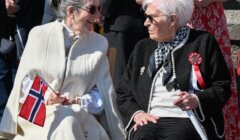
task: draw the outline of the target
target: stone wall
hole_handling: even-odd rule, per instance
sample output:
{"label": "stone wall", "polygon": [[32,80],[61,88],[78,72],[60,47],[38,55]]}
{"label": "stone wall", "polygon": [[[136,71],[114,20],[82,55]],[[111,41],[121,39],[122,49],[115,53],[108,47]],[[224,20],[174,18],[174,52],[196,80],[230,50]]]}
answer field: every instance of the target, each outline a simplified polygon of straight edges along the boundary
{"label": "stone wall", "polygon": [[[237,52],[240,50],[240,0],[230,0],[227,2],[223,3],[224,9],[225,14],[226,16],[228,27],[228,29],[231,41],[232,47],[232,58],[235,69],[237,65],[236,60],[237,60],[236,57]],[[238,108],[240,111],[240,76],[237,76],[237,73],[236,75],[237,88],[238,98]]]}
{"label": "stone wall", "polygon": [[228,29],[231,41],[232,47],[232,58],[234,63],[235,69],[236,67],[236,54],[240,48],[240,0],[228,0],[228,1],[223,3],[224,9],[225,14],[226,16],[228,27]]}

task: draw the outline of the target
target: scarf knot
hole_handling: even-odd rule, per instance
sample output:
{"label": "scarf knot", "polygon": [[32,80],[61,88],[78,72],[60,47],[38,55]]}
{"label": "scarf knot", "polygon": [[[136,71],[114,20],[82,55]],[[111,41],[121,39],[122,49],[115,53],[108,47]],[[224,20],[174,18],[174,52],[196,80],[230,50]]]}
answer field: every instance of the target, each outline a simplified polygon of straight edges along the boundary
{"label": "scarf knot", "polygon": [[[163,85],[166,85],[171,78],[173,74],[172,66],[171,55],[170,55],[172,50],[178,46],[179,46],[181,42],[183,42],[184,39],[188,38],[188,36],[190,28],[186,26],[185,26],[181,28],[180,29],[177,33],[175,38],[171,41],[169,42],[159,42],[158,45],[157,49],[154,52],[155,68],[156,69],[152,71],[155,71],[161,67],[162,67],[166,70],[165,71],[163,74],[162,81]],[[151,65],[151,62],[150,63]]]}

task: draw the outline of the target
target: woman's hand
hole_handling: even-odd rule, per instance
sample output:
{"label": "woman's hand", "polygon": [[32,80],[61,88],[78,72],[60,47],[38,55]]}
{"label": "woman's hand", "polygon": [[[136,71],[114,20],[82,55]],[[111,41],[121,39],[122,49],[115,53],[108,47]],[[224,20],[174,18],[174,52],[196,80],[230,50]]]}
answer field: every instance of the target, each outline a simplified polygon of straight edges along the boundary
{"label": "woman's hand", "polygon": [[60,104],[65,105],[76,104],[80,104],[80,102],[81,102],[79,98],[68,98],[64,96],[60,96],[60,94],[58,93],[51,92],[49,96],[47,101],[47,105]]}
{"label": "woman's hand", "polygon": [[78,98],[73,98],[75,99],[70,98],[66,98],[64,102],[61,104],[65,105],[76,104],[80,104],[81,100]]}
{"label": "woman's hand", "polygon": [[156,120],[160,118],[154,115],[149,114],[144,112],[140,112],[138,113],[134,116],[134,120],[135,124],[134,127],[134,131],[136,131],[138,127],[139,127],[143,125],[148,124],[148,121],[155,123],[158,121]]}
{"label": "woman's hand", "polygon": [[49,96],[47,101],[47,105],[59,104],[63,104],[67,99],[66,97],[61,97],[60,94],[57,94],[53,92],[51,92]]}
{"label": "woman's hand", "polygon": [[197,96],[194,94],[189,94],[188,92],[182,91],[179,93],[178,94],[178,98],[173,101],[173,104],[177,106],[183,110],[184,111],[185,111],[197,108],[198,107],[198,103]]}

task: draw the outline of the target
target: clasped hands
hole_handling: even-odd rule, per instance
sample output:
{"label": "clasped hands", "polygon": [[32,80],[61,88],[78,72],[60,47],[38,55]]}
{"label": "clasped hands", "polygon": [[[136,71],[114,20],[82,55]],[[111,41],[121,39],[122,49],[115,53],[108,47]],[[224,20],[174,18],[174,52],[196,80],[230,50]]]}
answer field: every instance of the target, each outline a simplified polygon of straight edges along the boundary
{"label": "clasped hands", "polygon": [[[180,91],[177,95],[179,96],[177,98],[173,100],[173,105],[174,105],[180,108],[184,111],[191,110],[198,107],[198,103],[197,96],[194,94],[189,94],[189,93],[184,91]],[[137,129],[137,128],[146,124],[148,124],[148,122],[157,123],[157,121],[159,118],[158,116],[152,115],[148,113],[142,111],[136,114],[135,113],[134,119],[135,125],[133,127],[135,132]]]}
{"label": "clasped hands", "polygon": [[58,93],[51,92],[49,96],[47,101],[47,105],[60,104],[66,105],[75,104],[80,104],[80,99],[76,98],[69,98],[64,96],[60,96],[60,94]]}

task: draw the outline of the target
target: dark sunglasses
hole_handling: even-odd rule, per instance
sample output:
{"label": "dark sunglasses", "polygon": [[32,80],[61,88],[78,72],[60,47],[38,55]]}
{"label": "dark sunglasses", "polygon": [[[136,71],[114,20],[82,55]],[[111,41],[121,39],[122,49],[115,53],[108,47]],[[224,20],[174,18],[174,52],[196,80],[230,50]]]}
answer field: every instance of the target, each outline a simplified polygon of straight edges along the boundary
{"label": "dark sunglasses", "polygon": [[98,11],[100,12],[101,9],[100,6],[98,7],[94,5],[90,5],[90,6],[83,7],[79,6],[75,6],[77,7],[88,12],[93,15]]}
{"label": "dark sunglasses", "polygon": [[147,20],[148,18],[151,23],[155,20],[154,19],[152,16],[145,14],[144,15]]}

